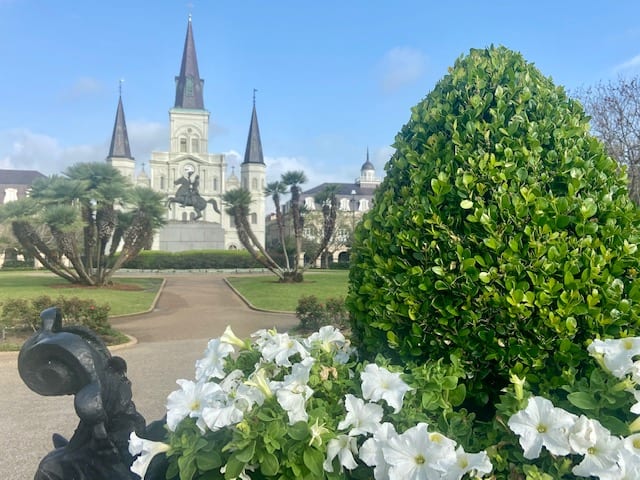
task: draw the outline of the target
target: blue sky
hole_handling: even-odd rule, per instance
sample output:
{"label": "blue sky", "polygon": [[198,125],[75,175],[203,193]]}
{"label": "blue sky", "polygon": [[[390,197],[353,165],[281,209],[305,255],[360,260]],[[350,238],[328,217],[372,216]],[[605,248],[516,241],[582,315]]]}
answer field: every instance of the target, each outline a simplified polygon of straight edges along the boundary
{"label": "blue sky", "polygon": [[410,117],[410,108],[427,95],[460,55],[495,43],[519,51],[545,74],[570,90],[627,75],[640,75],[640,4],[637,0],[599,1],[492,1],[328,0],[316,2],[265,0],[104,1],[0,0],[0,168],[35,169],[51,175],[76,162],[105,160],[118,101],[119,79],[124,79],[122,94],[132,150],[139,165],[147,161],[152,150],[166,151],[168,146],[168,110],[172,107],[189,12],[193,17],[193,28],[201,77],[205,79],[205,106],[211,113],[209,152],[228,154],[229,165],[238,165],[244,151],[251,112],[253,88],[257,89],[257,109],[269,180],[277,179],[283,170],[304,169],[309,179],[308,188],[325,181],[348,182],[357,177],[368,147],[380,177],[396,134]]}

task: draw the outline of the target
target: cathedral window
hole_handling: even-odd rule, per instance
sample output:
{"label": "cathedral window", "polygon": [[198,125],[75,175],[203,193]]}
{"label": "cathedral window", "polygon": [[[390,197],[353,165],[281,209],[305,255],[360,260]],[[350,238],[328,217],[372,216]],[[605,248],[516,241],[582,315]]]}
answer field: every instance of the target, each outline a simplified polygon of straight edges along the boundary
{"label": "cathedral window", "polygon": [[342,211],[350,211],[350,199],[348,198],[343,198],[341,199],[340,200],[339,209]]}
{"label": "cathedral window", "polygon": [[160,176],[160,189],[163,190],[166,188],[165,185],[165,178],[164,176]]}
{"label": "cathedral window", "polygon": [[258,188],[258,182],[256,178],[253,178],[252,181],[252,190],[257,190]]}
{"label": "cathedral window", "polygon": [[194,153],[199,153],[199,139],[197,138],[192,138],[191,141],[191,151]]}
{"label": "cathedral window", "polygon": [[213,179],[213,189],[214,191],[218,191],[218,179],[219,178],[215,177]]}
{"label": "cathedral window", "polygon": [[182,153],[186,153],[187,151],[187,139],[185,138],[180,138],[179,143],[179,151]]}
{"label": "cathedral window", "polygon": [[251,213],[251,223],[255,225],[256,223],[257,225],[257,214],[255,213]]}
{"label": "cathedral window", "polygon": [[369,203],[367,199],[361,199],[359,203],[359,211],[364,212],[368,211],[369,209]]}

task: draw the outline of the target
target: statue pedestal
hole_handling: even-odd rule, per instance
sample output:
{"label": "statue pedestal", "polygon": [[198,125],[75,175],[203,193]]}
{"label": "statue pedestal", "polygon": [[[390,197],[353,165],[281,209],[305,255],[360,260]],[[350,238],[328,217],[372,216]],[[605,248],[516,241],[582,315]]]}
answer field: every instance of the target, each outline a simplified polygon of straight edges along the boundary
{"label": "statue pedestal", "polygon": [[192,250],[225,250],[224,237],[224,231],[221,225],[217,223],[197,221],[183,222],[168,221],[170,222],[159,230],[159,250],[171,252],[176,252]]}

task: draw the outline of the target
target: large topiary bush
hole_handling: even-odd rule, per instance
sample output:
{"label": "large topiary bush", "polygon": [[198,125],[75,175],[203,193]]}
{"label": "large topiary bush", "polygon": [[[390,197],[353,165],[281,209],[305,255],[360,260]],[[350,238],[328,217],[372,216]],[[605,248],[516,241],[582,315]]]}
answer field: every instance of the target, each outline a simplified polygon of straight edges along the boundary
{"label": "large topiary bush", "polygon": [[640,285],[638,278],[638,211],[628,198],[626,174],[589,133],[588,120],[581,106],[519,54],[502,47],[489,47],[461,57],[427,97],[412,109],[411,118],[395,138],[395,153],[386,166],[386,178],[377,191],[373,207],[357,230],[350,279],[349,305],[355,342],[366,357],[381,352],[407,360],[460,357],[469,372],[468,392],[481,406],[508,384],[509,371],[525,376],[534,389],[549,391],[565,383],[575,374],[584,374],[594,364],[588,360],[585,345],[595,337],[616,337],[639,333]]}

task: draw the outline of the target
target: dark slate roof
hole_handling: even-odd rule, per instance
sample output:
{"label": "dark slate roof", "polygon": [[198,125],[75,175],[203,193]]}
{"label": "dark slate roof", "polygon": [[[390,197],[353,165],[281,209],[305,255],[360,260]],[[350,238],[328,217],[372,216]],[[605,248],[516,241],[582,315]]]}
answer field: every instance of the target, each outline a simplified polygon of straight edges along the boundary
{"label": "dark slate roof", "polygon": [[36,179],[41,178],[46,178],[46,176],[38,171],[30,170],[0,170],[0,185],[31,185]]}
{"label": "dark slate roof", "polygon": [[120,96],[118,104],[109,153],[108,157],[113,157],[132,158],[130,148],[122,100]]}
{"label": "dark slate roof", "polygon": [[355,195],[359,196],[363,195],[368,196],[373,195],[375,188],[363,188],[359,185],[355,183],[324,183],[303,192],[302,197],[311,196],[315,196],[315,195],[323,192],[328,186],[336,186],[336,194],[338,197],[347,196],[351,196],[353,190],[355,190]]}
{"label": "dark slate roof", "polygon": [[203,93],[203,86],[204,80],[200,79],[193,35],[191,17],[189,17],[188,26],[185,41],[183,53],[180,73],[176,80],[176,85],[175,108],[195,109],[204,110]]}
{"label": "dark slate roof", "polygon": [[369,157],[369,151],[367,147],[366,158],[366,162],[362,165],[361,170],[361,171],[370,170],[374,170],[375,172],[375,168],[374,165],[370,162]]}
{"label": "dark slate roof", "polygon": [[264,159],[258,123],[255,105],[255,97],[254,101],[251,120],[247,142],[246,146],[243,164],[252,163],[264,164]]}

